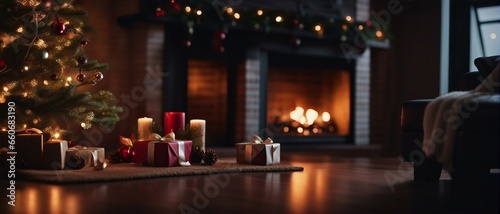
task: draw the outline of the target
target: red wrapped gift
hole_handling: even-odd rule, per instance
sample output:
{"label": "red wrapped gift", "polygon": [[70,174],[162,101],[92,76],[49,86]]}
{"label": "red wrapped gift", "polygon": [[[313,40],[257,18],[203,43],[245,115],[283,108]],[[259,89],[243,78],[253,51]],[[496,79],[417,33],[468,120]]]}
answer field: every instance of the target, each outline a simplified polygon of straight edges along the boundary
{"label": "red wrapped gift", "polygon": [[135,163],[142,163],[147,165],[164,167],[179,166],[190,166],[190,159],[192,147],[192,141],[182,141],[178,140],[165,142],[166,141],[154,140],[150,141],[139,141],[132,143],[136,154],[135,159]]}

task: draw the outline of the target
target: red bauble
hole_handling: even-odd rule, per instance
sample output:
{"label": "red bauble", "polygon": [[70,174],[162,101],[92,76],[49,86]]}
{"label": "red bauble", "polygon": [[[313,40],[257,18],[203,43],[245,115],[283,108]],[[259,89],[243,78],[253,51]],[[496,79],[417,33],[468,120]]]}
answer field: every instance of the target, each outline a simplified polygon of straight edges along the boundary
{"label": "red bauble", "polygon": [[220,46],[218,50],[219,50],[220,53],[224,53],[225,51],[225,47],[224,46]]}
{"label": "red bauble", "polygon": [[53,73],[50,75],[50,77],[52,80],[56,80],[60,78],[59,77],[57,74]]}
{"label": "red bauble", "polygon": [[77,75],[77,81],[82,82],[84,82],[86,79],[86,75],[85,75],[81,73]]}
{"label": "red bauble", "polygon": [[160,8],[157,8],[155,12],[155,15],[158,16],[165,16],[166,15],[166,11]]}
{"label": "red bauble", "polygon": [[222,32],[217,32],[216,35],[220,40],[224,40],[226,38],[226,34],[225,33],[221,31]]}
{"label": "red bauble", "polygon": [[65,23],[60,21],[56,21],[55,23],[54,21],[53,28],[55,33],[59,35],[65,35],[67,32],[66,24]]}
{"label": "red bauble", "polygon": [[80,40],[80,44],[83,46],[85,46],[89,44],[89,41],[85,40],[81,41]]}
{"label": "red bauble", "polygon": [[0,70],[2,70],[6,68],[6,63],[4,59],[2,58],[0,58]]}
{"label": "red bauble", "polygon": [[133,147],[126,146],[122,146],[119,150],[120,152],[120,156],[123,162],[128,163],[133,162],[135,159],[135,151]]}
{"label": "red bauble", "polygon": [[93,79],[96,81],[100,81],[102,80],[104,76],[103,76],[102,72],[98,71],[95,71],[93,74]]}
{"label": "red bauble", "polygon": [[291,41],[291,43],[295,46],[300,46],[301,42],[300,38],[293,36],[290,41]]}
{"label": "red bauble", "polygon": [[77,59],[77,60],[80,66],[81,65],[86,64],[88,60],[87,59],[84,55],[80,55]]}
{"label": "red bauble", "polygon": [[368,27],[372,27],[373,25],[372,21],[368,20],[366,22],[366,26]]}

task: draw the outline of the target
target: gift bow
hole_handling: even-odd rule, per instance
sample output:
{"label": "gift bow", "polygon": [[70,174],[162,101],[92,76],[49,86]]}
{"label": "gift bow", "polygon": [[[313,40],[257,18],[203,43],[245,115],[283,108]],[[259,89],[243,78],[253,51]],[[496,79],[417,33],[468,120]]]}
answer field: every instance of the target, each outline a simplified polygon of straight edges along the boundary
{"label": "gift bow", "polygon": [[257,135],[253,135],[252,140],[253,143],[260,144],[262,143],[267,144],[272,144],[273,142],[273,140],[272,139],[268,137],[266,140],[262,140],[262,138]]}
{"label": "gift bow", "polygon": [[170,132],[170,133],[164,136],[165,137],[160,137],[162,136],[156,133],[154,133],[152,134],[154,139],[160,140],[163,141],[174,141],[175,139],[175,134],[172,132]]}
{"label": "gift bow", "polygon": [[[161,140],[162,141],[174,141],[175,139],[175,134],[172,132],[162,137],[160,135],[156,133],[152,133],[149,137],[149,139]],[[129,147],[133,147],[133,141],[131,138],[127,138],[120,135],[119,138],[120,138],[120,142],[124,145]]]}

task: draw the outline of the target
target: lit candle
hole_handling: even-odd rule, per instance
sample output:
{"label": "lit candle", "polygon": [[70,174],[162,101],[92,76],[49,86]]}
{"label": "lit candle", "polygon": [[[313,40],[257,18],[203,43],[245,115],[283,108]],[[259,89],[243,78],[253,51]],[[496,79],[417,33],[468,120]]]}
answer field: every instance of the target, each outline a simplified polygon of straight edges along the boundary
{"label": "lit candle", "polygon": [[[190,128],[196,128],[201,136],[198,138],[201,139],[202,146],[201,147],[202,150],[205,151],[205,139],[206,125],[206,121],[201,119],[194,119],[190,120]],[[194,138],[193,140],[195,140]]]}
{"label": "lit candle", "polygon": [[151,118],[145,117],[143,118],[139,118],[138,121],[138,132],[139,136],[138,139],[141,140],[147,140],[151,134],[151,128],[153,121],[153,119]]}
{"label": "lit candle", "polygon": [[165,112],[164,117],[164,134],[169,134],[167,133],[173,132],[176,134],[178,133],[176,133],[179,129],[184,130],[185,122],[185,113],[183,112]]}

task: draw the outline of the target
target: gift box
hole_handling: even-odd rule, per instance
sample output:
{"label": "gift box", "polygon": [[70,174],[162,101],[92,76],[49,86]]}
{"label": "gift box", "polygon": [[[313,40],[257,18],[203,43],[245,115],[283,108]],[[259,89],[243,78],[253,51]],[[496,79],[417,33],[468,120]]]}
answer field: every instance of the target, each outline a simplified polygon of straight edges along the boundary
{"label": "gift box", "polygon": [[15,151],[17,152],[17,159],[25,163],[28,168],[42,169],[63,169],[65,164],[65,152],[68,147],[66,141],[47,141],[50,135],[44,134],[18,134],[16,137]]}
{"label": "gift box", "polygon": [[135,163],[141,163],[152,166],[166,167],[179,166],[189,166],[189,163],[191,155],[192,145],[192,141],[179,141],[181,140],[169,141],[154,140],[150,141],[139,141],[132,143],[136,154],[135,159]]}
{"label": "gift box", "polygon": [[73,168],[78,167],[76,166],[80,163],[77,163],[73,160],[78,160],[74,157],[79,157],[83,158],[84,161],[85,159],[85,166],[96,166],[98,162],[104,162],[105,158],[105,149],[101,147],[89,147],[78,145],[77,145],[66,150],[66,167]]}
{"label": "gift box", "polygon": [[236,153],[237,163],[243,164],[266,165],[280,164],[280,143],[261,143],[247,142],[245,143],[236,143],[235,147],[236,149]]}
{"label": "gift box", "polygon": [[65,161],[66,151],[68,147],[67,141],[63,140],[59,141],[49,141],[44,143],[43,146],[43,158],[42,165],[41,169],[63,169],[65,166]]}

